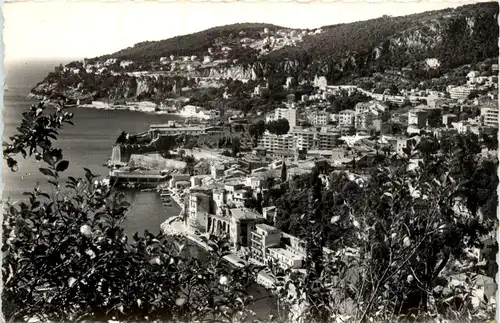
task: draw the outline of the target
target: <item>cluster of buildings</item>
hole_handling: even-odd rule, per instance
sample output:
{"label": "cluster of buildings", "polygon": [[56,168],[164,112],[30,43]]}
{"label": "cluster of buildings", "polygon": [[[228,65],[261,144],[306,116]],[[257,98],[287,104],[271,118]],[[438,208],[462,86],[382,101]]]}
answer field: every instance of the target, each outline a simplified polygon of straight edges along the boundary
{"label": "cluster of buildings", "polygon": [[220,116],[220,112],[215,110],[208,110],[201,107],[190,105],[186,105],[181,109],[180,114],[182,116],[188,118],[193,118],[203,120],[211,120],[219,117]]}
{"label": "cluster of buildings", "polygon": [[[263,33],[264,39],[259,44],[263,51],[270,51],[279,49],[286,46],[295,46],[302,41],[305,36],[309,35],[313,35],[322,33],[322,29],[317,29],[313,31],[301,30],[279,30],[275,32],[270,32],[268,28],[265,28]],[[255,43],[255,40],[248,40],[242,39],[242,42],[247,41],[245,42]],[[252,47],[257,47],[256,44]]]}
{"label": "cluster of buildings", "polygon": [[[261,213],[245,207],[245,201],[258,193],[266,195],[271,182],[279,183],[282,164],[284,163],[257,158],[258,162],[249,167],[253,160],[231,162],[221,163],[204,160],[199,162],[195,167],[195,176],[184,174],[173,175],[169,184],[172,189],[185,189],[184,226],[191,232],[218,234],[227,235],[236,254],[248,253],[254,263],[265,265],[272,262],[285,269],[302,269],[306,254],[304,241],[298,238],[285,233],[273,226],[277,215],[277,209],[273,206],[263,208]],[[241,170],[236,178],[230,175],[233,170]],[[264,279],[265,285],[272,282]],[[304,171],[311,171],[312,167]]]}

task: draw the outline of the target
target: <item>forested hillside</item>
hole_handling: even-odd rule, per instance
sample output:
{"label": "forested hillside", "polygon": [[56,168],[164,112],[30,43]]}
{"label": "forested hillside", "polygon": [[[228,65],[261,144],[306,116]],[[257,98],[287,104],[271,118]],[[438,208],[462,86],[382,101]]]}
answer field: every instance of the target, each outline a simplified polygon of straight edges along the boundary
{"label": "forested hillside", "polygon": [[248,66],[252,66],[258,76],[288,75],[303,79],[310,79],[316,75],[325,75],[330,82],[342,80],[347,76],[361,77],[387,69],[407,67],[416,70],[430,68],[426,64],[427,59],[436,59],[439,65],[432,68],[448,69],[494,57],[498,55],[498,2],[489,2],[399,17],[386,16],[372,20],[322,27],[320,33],[308,34],[296,45],[259,53],[251,48],[241,45],[243,38],[260,38],[265,27],[272,33],[278,31],[281,27],[265,24],[238,24],[213,28],[202,32],[155,42],[144,42],[105,57],[113,57],[140,60],[155,60],[168,55],[205,55],[208,49],[227,45],[231,47],[231,53],[225,58],[236,59]]}

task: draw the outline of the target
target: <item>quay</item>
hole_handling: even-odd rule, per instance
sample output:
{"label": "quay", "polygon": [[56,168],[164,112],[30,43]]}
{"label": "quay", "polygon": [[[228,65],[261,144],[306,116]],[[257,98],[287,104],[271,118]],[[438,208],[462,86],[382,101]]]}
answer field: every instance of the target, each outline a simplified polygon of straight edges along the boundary
{"label": "quay", "polygon": [[146,171],[133,171],[116,169],[109,172],[109,179],[111,185],[126,186],[135,185],[143,187],[156,187],[158,184],[166,182],[168,179],[168,174],[161,174],[160,172]]}

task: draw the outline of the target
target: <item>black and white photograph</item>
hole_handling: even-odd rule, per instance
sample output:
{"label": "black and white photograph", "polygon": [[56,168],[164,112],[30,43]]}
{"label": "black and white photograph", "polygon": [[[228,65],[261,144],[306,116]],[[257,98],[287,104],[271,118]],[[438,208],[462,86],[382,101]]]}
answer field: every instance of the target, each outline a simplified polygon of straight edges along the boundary
{"label": "black and white photograph", "polygon": [[3,1],[3,86],[1,127],[3,131],[1,298],[2,323],[124,322],[201,323],[496,323],[498,199],[498,147],[499,3],[495,1],[307,1],[70,1]]}

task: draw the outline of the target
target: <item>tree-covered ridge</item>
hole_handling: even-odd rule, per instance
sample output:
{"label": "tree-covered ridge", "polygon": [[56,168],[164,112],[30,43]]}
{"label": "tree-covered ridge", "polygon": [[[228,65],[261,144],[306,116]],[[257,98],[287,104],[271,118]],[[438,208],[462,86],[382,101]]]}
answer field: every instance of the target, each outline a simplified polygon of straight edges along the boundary
{"label": "tree-covered ridge", "polygon": [[[270,64],[279,64],[285,60],[298,59],[300,68],[290,69],[293,76],[310,78],[316,75],[325,75],[330,82],[334,82],[346,76],[346,71],[359,77],[390,69],[408,67],[415,69],[427,68],[422,61],[428,58],[437,58],[441,69],[453,68],[465,64],[477,62],[498,55],[498,29],[497,24],[498,6],[496,2],[463,6],[455,9],[449,9],[399,17],[383,17],[370,20],[324,27],[321,34],[306,37],[299,47],[287,47],[270,53],[263,59]],[[282,69],[286,70],[286,66],[281,64]]]}
{"label": "tree-covered ridge", "polygon": [[370,20],[322,27],[320,33],[309,34],[294,46],[288,46],[259,55],[253,48],[243,48],[240,42],[243,38],[263,37],[262,33],[265,27],[271,32],[277,31],[281,27],[265,24],[237,24],[213,28],[193,34],[160,41],[144,42],[102,58],[114,57],[123,59],[150,60],[170,55],[206,55],[208,49],[223,44],[233,47],[227,58],[236,59],[248,66],[252,66],[258,76],[289,75],[301,79],[311,79],[316,75],[325,75],[331,83],[346,77],[348,72],[360,77],[388,69],[408,67],[415,70],[426,69],[424,59],[435,58],[439,61],[441,69],[448,69],[498,56],[498,30],[497,25],[498,5],[495,1],[399,17],[386,16]]}
{"label": "tree-covered ridge", "polygon": [[[272,24],[256,23],[241,23],[216,27],[203,31],[187,35],[179,36],[164,40],[158,41],[147,41],[139,43],[131,47],[124,49],[112,54],[99,57],[102,58],[114,57],[124,59],[157,59],[171,55],[201,55],[206,54],[209,48],[214,47],[214,43],[218,40],[231,42],[232,40],[237,42],[244,37],[253,37],[258,36],[266,27],[270,30],[277,30],[283,28]],[[244,36],[239,34],[244,32]]]}

